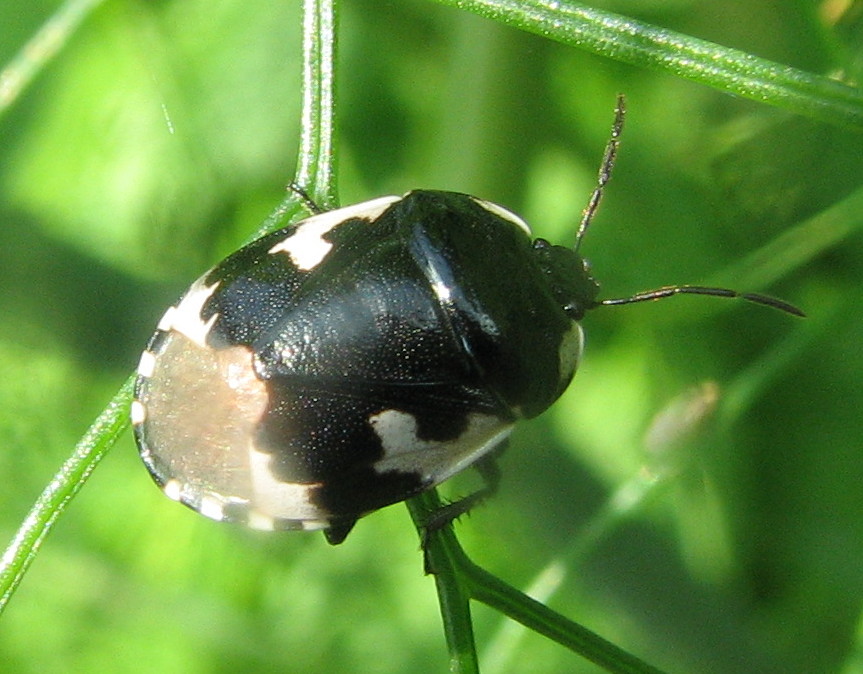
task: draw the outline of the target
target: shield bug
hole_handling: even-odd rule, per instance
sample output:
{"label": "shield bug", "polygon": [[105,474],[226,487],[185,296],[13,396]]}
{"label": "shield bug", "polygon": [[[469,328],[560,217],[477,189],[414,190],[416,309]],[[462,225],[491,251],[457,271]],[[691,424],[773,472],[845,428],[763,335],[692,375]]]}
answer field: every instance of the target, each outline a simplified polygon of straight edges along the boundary
{"label": "shield bug", "polygon": [[621,98],[597,182],[571,248],[532,238],[528,224],[505,208],[463,193],[418,190],[317,214],[243,247],[203,274],[162,318],[140,361],[131,416],[143,461],[165,494],[213,519],[241,522],[258,529],[323,529],[330,543],[341,543],[359,517],[433,487],[472,464],[483,469],[489,483],[477,493],[448,507],[445,520],[457,516],[495,489],[494,457],[519,419],[533,418],[553,404],[570,383],[581,357],[583,338],[579,322],[590,308],[656,299],[682,293],[737,297],[802,316],[800,310],[778,299],[715,287],[669,286],[618,299],[598,299],[599,287],[577,251],[611,175],[625,114]]}

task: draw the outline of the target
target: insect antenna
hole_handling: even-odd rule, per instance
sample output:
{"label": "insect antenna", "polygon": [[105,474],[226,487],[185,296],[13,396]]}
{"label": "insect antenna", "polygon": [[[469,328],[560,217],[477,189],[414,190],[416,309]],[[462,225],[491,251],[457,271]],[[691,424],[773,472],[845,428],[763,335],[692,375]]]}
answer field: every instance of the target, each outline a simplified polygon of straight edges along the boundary
{"label": "insect antenna", "polygon": [[641,292],[628,297],[606,299],[598,301],[597,305],[618,305],[655,300],[679,294],[689,294],[706,295],[730,298],[740,298],[753,303],[770,307],[798,317],[805,317],[805,313],[797,307],[783,300],[757,293],[743,293],[730,289],[714,287],[687,285],[666,286],[652,290]]}
{"label": "insect antenna", "polygon": [[[679,285],[663,287],[638,293],[628,297],[597,300],[594,306],[627,304],[655,300],[679,294],[693,294],[742,299],[757,304],[773,308],[798,317],[805,317],[804,312],[797,307],[783,300],[757,293],[743,293],[730,289],[714,287],[689,285]],[[577,231],[574,249],[577,253],[582,240],[599,206],[606,186],[610,180],[619,148],[626,110],[625,105],[625,96],[618,94],[611,134],[606,146],[598,174],[596,185],[585,208]]]}
{"label": "insect antenna", "polygon": [[606,186],[610,180],[620,144],[620,137],[623,129],[625,114],[625,99],[623,94],[618,94],[615,110],[615,116],[610,137],[606,146],[598,174],[596,186],[591,195],[587,205],[583,211],[581,220],[577,230],[574,251],[578,252],[582,240],[599,206]]}

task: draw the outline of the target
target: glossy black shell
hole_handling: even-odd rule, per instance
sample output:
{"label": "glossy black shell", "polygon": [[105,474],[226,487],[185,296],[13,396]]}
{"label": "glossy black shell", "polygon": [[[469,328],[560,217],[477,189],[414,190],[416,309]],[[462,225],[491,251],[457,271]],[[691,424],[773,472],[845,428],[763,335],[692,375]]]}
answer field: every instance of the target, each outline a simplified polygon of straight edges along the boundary
{"label": "glossy black shell", "polygon": [[413,191],[403,197],[383,199],[316,216],[252,242],[208,271],[164,318],[143,357],[136,389],[136,434],[145,462],[158,482],[171,496],[217,519],[238,520],[268,528],[325,528],[351,522],[362,514],[416,494],[456,473],[503,442],[516,418],[539,415],[561,395],[574,373],[581,350],[581,330],[574,321],[594,299],[597,289],[574,252],[531,239],[525,224],[506,210],[470,196],[451,192]]}

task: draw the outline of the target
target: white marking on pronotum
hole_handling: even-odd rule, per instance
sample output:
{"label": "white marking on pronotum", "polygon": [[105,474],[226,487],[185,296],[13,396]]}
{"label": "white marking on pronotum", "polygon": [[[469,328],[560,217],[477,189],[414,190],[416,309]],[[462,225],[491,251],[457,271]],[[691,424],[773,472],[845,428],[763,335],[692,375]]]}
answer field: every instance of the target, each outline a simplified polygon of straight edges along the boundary
{"label": "white marking on pronotum", "polygon": [[402,197],[386,196],[366,202],[315,215],[299,223],[290,235],[269,249],[270,254],[285,252],[290,256],[292,262],[301,270],[309,271],[319,264],[332,248],[332,244],[323,238],[326,234],[346,220],[353,218],[373,220],[383,213],[390,205],[400,200]]}
{"label": "white marking on pronotum", "polygon": [[529,235],[531,235],[531,229],[524,220],[519,216],[505,208],[495,203],[474,197],[470,198],[480,206],[491,213],[518,226]]}
{"label": "white marking on pronotum", "polygon": [[146,409],[144,405],[137,400],[133,400],[130,409],[130,414],[132,425],[141,425],[146,419]]}
{"label": "white marking on pronotum", "polygon": [[174,315],[176,312],[176,307],[170,306],[165,313],[161,318],[157,326],[157,329],[166,332],[170,331],[173,324],[174,319]]}
{"label": "white marking on pronotum", "polygon": [[158,329],[165,331],[174,331],[183,335],[195,344],[203,348],[207,348],[206,338],[218,315],[214,313],[206,323],[201,318],[203,306],[219,285],[218,281],[210,286],[204,285],[203,277],[193,284],[176,307],[170,307],[159,323]]}

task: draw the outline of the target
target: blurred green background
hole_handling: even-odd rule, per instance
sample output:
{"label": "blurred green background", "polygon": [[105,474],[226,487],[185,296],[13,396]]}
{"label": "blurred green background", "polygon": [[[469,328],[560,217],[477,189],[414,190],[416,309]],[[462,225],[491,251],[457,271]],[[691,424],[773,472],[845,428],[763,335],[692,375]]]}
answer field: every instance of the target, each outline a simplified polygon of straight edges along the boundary
{"label": "blurred green background", "polygon": [[[459,524],[460,537],[473,558],[517,587],[528,587],[540,572],[554,571],[560,584],[549,605],[670,672],[863,672],[859,618],[863,596],[863,311],[863,236],[856,230],[825,251],[811,241],[826,221],[817,220],[795,244],[805,257],[764,290],[799,304],[811,315],[805,322],[744,303],[694,297],[595,311],[584,320],[588,350],[574,384],[552,411],[521,427],[504,459],[500,495]],[[0,120],[0,533],[6,542],[85,429],[128,375],[162,311],[201,271],[242,242],[279,201],[293,170],[298,135],[300,34],[299,3],[256,0],[109,0],[89,17],[66,48]],[[499,202],[522,214],[542,237],[568,242],[595,179],[618,91],[628,96],[629,115],[614,180],[582,249],[609,297],[670,283],[758,284],[783,256],[746,257],[861,188],[862,137],[664,75],[631,68],[425,1],[344,0],[340,31],[340,191],[343,204],[418,187],[462,190]],[[443,672],[447,662],[432,580],[423,576],[418,544],[404,506],[396,505],[362,520],[344,545],[331,549],[320,535],[262,535],[208,521],[166,500],[152,484],[127,433],[94,474],[47,541],[0,623],[0,670],[11,672]],[[859,12],[861,3],[750,0],[620,0],[606,8],[813,72],[853,69],[863,30],[836,21]],[[508,621],[479,606],[474,612],[484,672],[594,672],[597,668],[536,635],[502,632]],[[6,64],[59,4],[51,0],[0,2],[0,64]],[[587,531],[609,496],[641,475],[673,474],[649,500],[589,545]],[[677,442],[657,440],[655,419],[676,399],[693,400],[710,410]],[[462,494],[471,483],[458,482],[444,492]]]}

